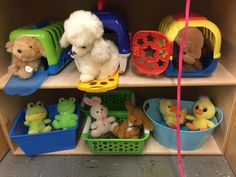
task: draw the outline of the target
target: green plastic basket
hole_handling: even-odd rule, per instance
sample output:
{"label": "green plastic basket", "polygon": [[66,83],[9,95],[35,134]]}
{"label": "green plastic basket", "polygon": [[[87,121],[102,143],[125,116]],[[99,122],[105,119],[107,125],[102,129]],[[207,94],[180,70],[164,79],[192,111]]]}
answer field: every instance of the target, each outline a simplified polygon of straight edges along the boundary
{"label": "green plastic basket", "polygon": [[[110,91],[103,93],[86,93],[85,92],[84,97],[92,98],[90,97],[96,96],[100,97],[102,100],[102,104],[107,107],[110,113],[118,111],[126,111],[125,105],[125,101],[127,100],[131,100],[132,104],[135,105],[135,98],[134,93],[132,90],[126,89],[118,89]],[[85,115],[85,117],[88,117],[90,114],[90,106],[86,105],[83,103],[81,103],[81,110]]]}
{"label": "green plastic basket", "polygon": [[[88,116],[87,119],[82,135],[82,137],[87,143],[91,152],[95,154],[139,154],[143,152],[145,140],[148,139],[149,135],[150,135],[149,131],[145,130],[144,129],[143,137],[138,139],[109,139],[91,138],[89,135],[90,129],[90,125],[92,121],[92,120],[90,116]],[[109,112],[109,116],[115,116],[117,120],[120,124],[126,117],[126,112],[124,111],[118,111],[114,112]]]}

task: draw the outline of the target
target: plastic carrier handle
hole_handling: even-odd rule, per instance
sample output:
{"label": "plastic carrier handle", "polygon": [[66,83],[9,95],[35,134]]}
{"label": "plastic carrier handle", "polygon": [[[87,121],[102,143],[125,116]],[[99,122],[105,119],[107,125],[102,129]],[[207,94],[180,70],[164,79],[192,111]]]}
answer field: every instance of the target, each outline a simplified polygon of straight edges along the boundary
{"label": "plastic carrier handle", "polygon": [[[82,134],[88,133],[89,131],[92,120],[90,116],[88,116],[83,130]],[[146,134],[150,134],[150,131],[146,129],[144,129],[144,133]]]}
{"label": "plastic carrier handle", "polygon": [[31,28],[34,29],[38,29],[42,27],[47,26],[50,24],[48,20],[43,20],[39,22],[38,23],[32,24]]}
{"label": "plastic carrier handle", "polygon": [[89,131],[92,120],[90,116],[88,116],[86,122],[82,133],[85,134],[83,133],[88,133]]}
{"label": "plastic carrier handle", "polygon": [[143,108],[144,112],[148,112],[149,109],[156,109],[155,105],[154,104],[150,104],[150,102],[148,100],[144,102]]}
{"label": "plastic carrier handle", "polygon": [[224,117],[224,115],[221,109],[217,107],[216,108],[216,113],[218,113],[218,116],[215,115],[215,116],[218,121],[217,125],[221,123]]}

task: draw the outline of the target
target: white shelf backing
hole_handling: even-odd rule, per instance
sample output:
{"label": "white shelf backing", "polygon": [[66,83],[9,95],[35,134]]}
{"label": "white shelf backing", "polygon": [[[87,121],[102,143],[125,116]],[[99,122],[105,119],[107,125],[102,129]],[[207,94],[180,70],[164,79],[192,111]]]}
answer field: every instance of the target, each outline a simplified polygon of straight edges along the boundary
{"label": "white shelf backing", "polygon": [[[143,155],[175,155],[177,154],[176,150],[169,149],[161,145],[157,142],[151,137],[147,140],[144,150],[142,154]],[[223,154],[219,148],[218,147],[213,137],[211,135],[210,137],[204,145],[199,149],[192,151],[182,151],[182,154],[185,155],[221,155]],[[91,155],[90,151],[88,148],[88,146],[84,140],[85,139],[80,138],[79,142],[76,147],[76,148],[71,150],[61,151],[51,153],[43,154],[44,155]],[[24,155],[24,152],[18,147],[14,153],[14,155]]]}

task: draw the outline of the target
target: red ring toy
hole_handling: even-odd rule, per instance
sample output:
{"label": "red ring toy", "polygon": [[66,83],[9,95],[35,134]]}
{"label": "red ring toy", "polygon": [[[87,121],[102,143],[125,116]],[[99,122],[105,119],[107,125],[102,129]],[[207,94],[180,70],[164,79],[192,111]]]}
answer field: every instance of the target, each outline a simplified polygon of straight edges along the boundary
{"label": "red ring toy", "polygon": [[133,51],[132,53],[134,61],[134,63],[138,70],[146,74],[160,74],[165,71],[168,66],[171,53],[171,45],[166,37],[161,33],[156,31],[152,31],[142,30],[144,31],[140,31],[135,34],[132,43],[132,47]]}

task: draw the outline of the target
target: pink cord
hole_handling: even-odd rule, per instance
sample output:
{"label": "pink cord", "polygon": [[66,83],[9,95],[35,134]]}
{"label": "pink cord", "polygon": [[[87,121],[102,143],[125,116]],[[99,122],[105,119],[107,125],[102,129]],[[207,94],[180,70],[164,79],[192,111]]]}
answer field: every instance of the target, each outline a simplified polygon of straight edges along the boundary
{"label": "pink cord", "polygon": [[181,149],[180,132],[180,117],[181,93],[181,85],[182,71],[182,67],[183,51],[185,39],[188,31],[189,17],[190,8],[191,0],[186,0],[185,15],[185,27],[183,36],[181,40],[180,50],[179,55],[179,60],[178,77],[177,94],[177,129],[176,136],[177,146],[178,158],[178,162],[179,172],[181,177],[184,177],[183,166],[182,162]]}

